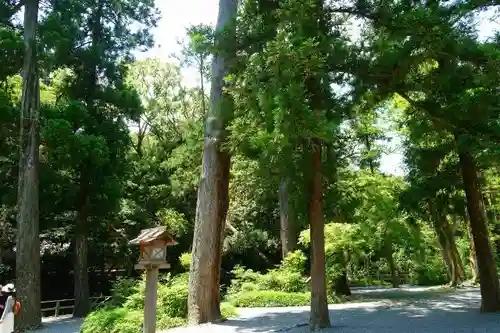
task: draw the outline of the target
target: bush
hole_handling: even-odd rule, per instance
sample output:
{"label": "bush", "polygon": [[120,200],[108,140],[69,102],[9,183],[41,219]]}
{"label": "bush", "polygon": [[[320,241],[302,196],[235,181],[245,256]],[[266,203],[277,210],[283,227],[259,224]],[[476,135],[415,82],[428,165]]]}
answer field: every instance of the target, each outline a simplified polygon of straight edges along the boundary
{"label": "bush", "polygon": [[234,306],[239,307],[275,307],[298,306],[305,306],[310,304],[310,292],[302,292],[294,293],[269,290],[258,290],[256,291],[244,291],[228,296],[227,301]]}
{"label": "bush", "polygon": [[191,253],[184,253],[180,256],[179,260],[181,265],[184,269],[189,271],[191,264],[192,257]]}
{"label": "bush", "polygon": [[281,267],[277,269],[271,270],[265,274],[258,273],[250,269],[246,270],[241,266],[237,266],[232,272],[234,277],[228,290],[228,294],[234,294],[243,291],[269,290],[287,292],[303,292],[307,291],[308,287],[304,277],[298,272],[291,270],[285,269]]}
{"label": "bush", "polygon": [[[136,310],[134,311],[127,311],[124,317],[120,320],[116,321],[113,330],[110,332],[117,333],[142,333],[143,329],[143,317],[144,315],[142,311]],[[98,330],[94,332],[99,332]]]}
{"label": "bush", "polygon": [[[157,328],[161,330],[169,329],[186,325],[186,320],[183,318],[174,318],[163,315],[158,318],[157,324]],[[142,333],[142,328],[140,332],[141,333]]]}
{"label": "bush", "polygon": [[[108,308],[93,312],[86,317],[81,329],[81,333],[93,333],[97,332],[108,333],[142,333],[143,327],[143,310],[132,310],[121,307],[119,308]],[[181,326],[185,325],[186,321],[184,318],[169,317],[168,315],[162,314],[157,314],[157,328],[162,330]]]}
{"label": "bush", "polygon": [[223,302],[220,304],[220,308],[222,317],[223,320],[235,317],[238,315],[237,310],[233,305],[227,302]]}
{"label": "bush", "polygon": [[91,313],[86,317],[81,329],[81,333],[106,332],[112,332],[117,322],[123,321],[125,317],[129,310],[124,308],[106,308]]}
{"label": "bush", "polygon": [[135,288],[138,282],[134,279],[128,278],[119,278],[113,285],[111,292],[111,297],[110,304],[115,307],[122,306],[126,302],[128,297],[129,297],[135,292]]}
{"label": "bush", "polygon": [[299,274],[303,274],[305,270],[306,266],[307,258],[303,252],[299,250],[295,250],[297,251],[291,252],[289,253],[282,262],[281,269],[290,272],[298,273]]}
{"label": "bush", "polygon": [[136,282],[135,286],[133,288],[133,292],[127,298],[123,305],[125,308],[134,310],[138,310],[143,308],[144,299],[145,295],[145,280],[144,278]]}
{"label": "bush", "polygon": [[[134,286],[129,280],[119,280],[113,288],[117,292],[120,290],[125,290],[127,296],[124,302],[125,296],[121,296],[120,301],[112,303],[107,307],[98,311],[92,312],[85,320],[80,333],[141,333],[143,322],[143,311],[145,283],[144,279],[134,282]],[[188,295],[188,274],[184,273],[171,278],[169,274],[158,288],[157,319],[157,325],[158,329],[167,329],[182,326],[186,323]],[[221,305],[222,318],[228,318],[236,316],[236,309],[231,304],[223,303]]]}
{"label": "bush", "polygon": [[301,273],[305,270],[306,256],[300,251],[295,251],[287,256],[279,268],[271,270],[264,274],[239,266],[235,267],[232,272],[233,276],[226,299],[234,306],[249,307],[269,307],[292,306],[308,305],[310,297],[309,289],[305,278]]}
{"label": "bush", "polygon": [[438,285],[447,283],[449,280],[447,275],[446,268],[437,257],[435,260],[429,260],[429,262],[415,268],[415,270],[411,273],[410,278],[412,284],[421,285]]}
{"label": "bush", "polygon": [[158,303],[157,305],[160,312],[165,314],[170,317],[176,317],[183,318],[187,317],[188,307],[188,290],[187,285],[181,284],[167,284],[165,285],[160,285],[158,292]]}

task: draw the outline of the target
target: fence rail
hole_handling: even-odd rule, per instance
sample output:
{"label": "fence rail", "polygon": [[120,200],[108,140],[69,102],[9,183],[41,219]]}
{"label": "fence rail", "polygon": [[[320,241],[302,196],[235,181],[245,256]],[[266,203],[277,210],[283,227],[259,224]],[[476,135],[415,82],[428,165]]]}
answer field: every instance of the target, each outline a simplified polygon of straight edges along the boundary
{"label": "fence rail", "polygon": [[[61,299],[57,300],[49,300],[41,302],[41,307],[42,317],[51,317],[49,316],[57,317],[60,315],[73,314],[75,305],[75,299]],[[90,297],[92,308],[98,307],[109,300],[112,296],[99,296],[95,297]]]}
{"label": "fence rail", "polygon": [[[375,278],[379,281],[390,282],[392,282],[392,276],[389,274],[377,274],[377,275],[373,277]],[[405,284],[409,282],[409,274],[401,273],[398,274],[398,279],[400,284]]]}

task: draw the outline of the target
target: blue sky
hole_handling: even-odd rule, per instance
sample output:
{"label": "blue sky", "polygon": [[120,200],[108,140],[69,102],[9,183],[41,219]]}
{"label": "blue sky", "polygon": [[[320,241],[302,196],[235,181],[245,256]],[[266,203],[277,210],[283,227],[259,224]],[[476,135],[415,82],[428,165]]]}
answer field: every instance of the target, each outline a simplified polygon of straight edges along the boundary
{"label": "blue sky", "polygon": [[[139,58],[153,57],[162,59],[166,61],[171,60],[171,55],[180,51],[180,46],[177,44],[179,39],[185,37],[185,28],[193,24],[206,23],[214,26],[217,19],[218,9],[218,0],[157,0],[156,6],[161,10],[162,17],[158,24],[158,27],[154,29],[154,34],[157,46],[148,52],[140,54]],[[500,30],[500,19],[493,21],[493,13],[485,13],[478,18],[479,31],[482,37],[488,37],[493,35],[495,31]],[[396,152],[382,157],[381,169],[384,172],[401,175],[402,171],[401,167],[402,155]],[[197,72],[193,69],[183,69],[184,83],[189,86],[199,85]],[[397,139],[395,143],[397,146]]]}

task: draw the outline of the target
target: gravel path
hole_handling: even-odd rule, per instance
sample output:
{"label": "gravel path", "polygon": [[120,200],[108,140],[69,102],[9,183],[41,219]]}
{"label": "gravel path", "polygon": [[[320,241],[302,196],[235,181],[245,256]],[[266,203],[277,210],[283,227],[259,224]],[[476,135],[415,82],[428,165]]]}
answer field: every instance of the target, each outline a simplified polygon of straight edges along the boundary
{"label": "gravel path", "polygon": [[[495,333],[500,332],[500,314],[479,314],[480,295],[478,289],[466,289],[449,292],[441,292],[435,288],[403,288],[397,291],[380,288],[368,288],[354,292],[377,300],[369,302],[333,305],[329,306],[330,312],[330,319],[334,327],[321,331],[325,333],[483,333]],[[240,317],[219,325],[206,325],[188,328],[180,328],[163,332],[164,333],[264,333],[279,332],[296,333],[309,332],[307,325],[309,314],[309,307],[291,308],[240,309]]]}
{"label": "gravel path", "polygon": [[52,317],[48,318],[43,318],[43,324],[42,329],[33,332],[40,333],[79,333],[82,322],[82,319],[77,318],[73,318],[70,316],[62,316],[56,318]]}
{"label": "gravel path", "polygon": [[[369,302],[350,303],[330,306],[330,317],[333,328],[322,331],[326,333],[486,333],[493,333],[500,332],[500,314],[479,314],[480,295],[478,289],[463,289],[450,292],[442,292],[436,288],[407,287],[398,290],[382,288],[366,288],[353,290],[355,294],[361,294],[365,299],[370,298]],[[277,332],[296,333],[309,332],[307,325],[309,314],[309,307],[295,307],[291,308],[273,308],[239,309],[239,317],[217,325],[207,325],[169,330],[161,333],[266,333]],[[80,320],[67,318],[49,323],[38,333],[79,333]]]}

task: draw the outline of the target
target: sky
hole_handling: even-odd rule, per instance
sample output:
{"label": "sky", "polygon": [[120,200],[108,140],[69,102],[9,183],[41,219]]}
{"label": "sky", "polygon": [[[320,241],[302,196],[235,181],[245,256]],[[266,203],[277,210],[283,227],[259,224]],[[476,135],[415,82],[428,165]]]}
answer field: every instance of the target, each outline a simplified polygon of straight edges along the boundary
{"label": "sky", "polygon": [[[138,54],[138,58],[145,58],[150,57],[159,58],[165,61],[176,61],[172,58],[172,54],[180,52],[181,48],[178,43],[179,39],[185,38],[185,28],[191,25],[203,23],[215,26],[218,12],[218,0],[157,0],[156,6],[161,10],[162,17],[157,26],[153,31],[156,43],[156,47],[144,53]],[[382,156],[381,165],[381,171],[387,173],[398,175],[404,174],[402,167],[402,154],[397,152],[398,140],[396,139],[392,145],[397,151],[394,153]],[[484,38],[492,36],[494,32],[500,30],[500,18],[494,19],[493,13],[485,13],[479,17],[478,21],[480,34]],[[198,75],[195,69],[183,69],[183,77],[184,83],[188,86],[194,86],[199,84]]]}

